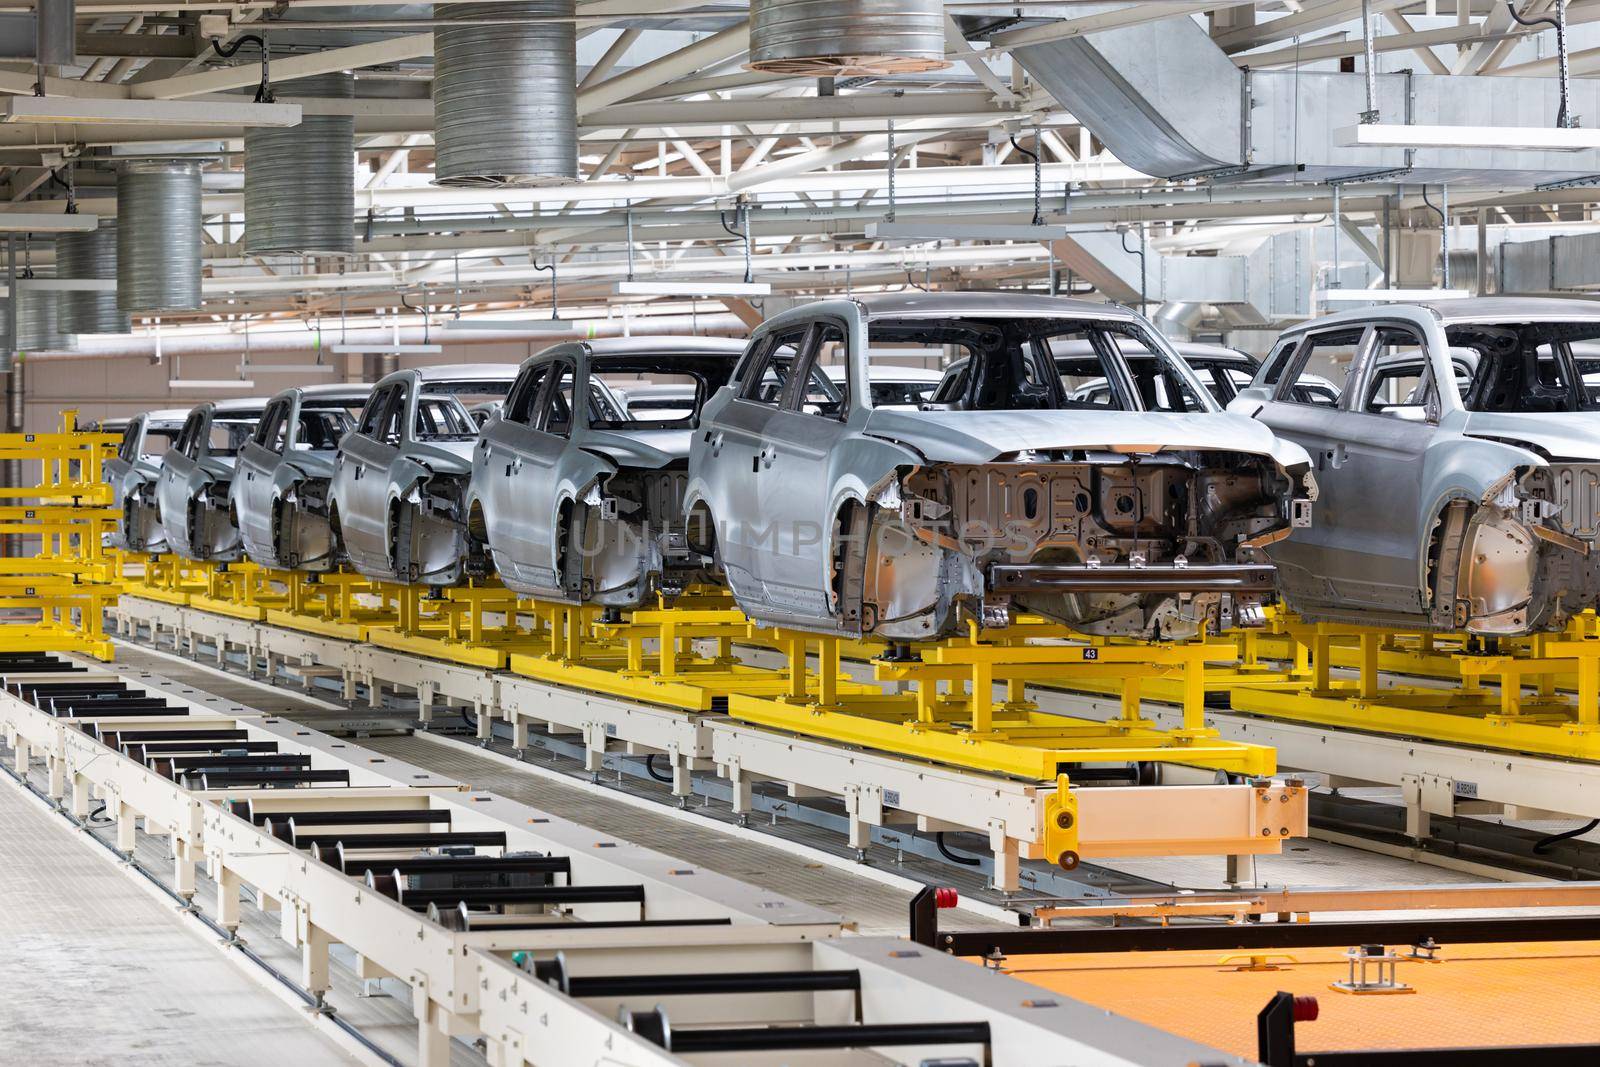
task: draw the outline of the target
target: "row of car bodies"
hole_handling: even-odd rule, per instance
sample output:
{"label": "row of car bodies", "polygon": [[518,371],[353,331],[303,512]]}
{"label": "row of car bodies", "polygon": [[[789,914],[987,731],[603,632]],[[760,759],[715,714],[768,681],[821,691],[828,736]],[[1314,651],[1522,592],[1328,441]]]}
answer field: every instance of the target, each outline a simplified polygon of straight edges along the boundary
{"label": "row of car bodies", "polygon": [[[967,293],[819,301],[768,319],[746,343],[702,338],[631,338],[560,344],[514,366],[398,371],[375,385],[292,389],[267,402],[232,402],[135,418],[111,472],[123,511],[126,548],[317,571],[347,563],[371,578],[443,586],[492,572],[519,594],[626,609],[700,581],[723,581],[746,613],[767,624],[901,641],[938,638],[1036,613],[1091,634],[1182,637],[1227,620],[1250,623],[1278,592],[1305,616],[1503,635],[1555,628],[1600,596],[1600,566],[1593,555],[1600,498],[1600,414],[1583,345],[1600,337],[1600,316],[1576,301],[1466,301],[1345,313],[1285,332],[1264,364],[1220,346],[1172,345],[1136,313],[1116,306],[1026,295]],[[146,446],[158,438],[173,445],[157,460]]]}

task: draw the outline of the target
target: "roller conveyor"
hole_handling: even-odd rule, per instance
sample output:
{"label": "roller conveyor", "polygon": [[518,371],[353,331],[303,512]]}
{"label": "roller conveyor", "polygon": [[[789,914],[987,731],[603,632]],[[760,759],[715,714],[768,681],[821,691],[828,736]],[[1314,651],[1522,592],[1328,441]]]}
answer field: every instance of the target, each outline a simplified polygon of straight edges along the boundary
{"label": "roller conveyor", "polygon": [[[423,856],[383,862],[381,867],[368,860],[354,860],[355,867],[363,867],[369,885],[374,877],[390,876],[397,879],[404,876],[501,874],[508,875],[562,875],[571,881],[571,858],[564,856],[512,856],[498,857],[460,856]],[[347,870],[346,874],[357,874],[357,870]]]}
{"label": "roller conveyor", "polygon": [[474,911],[465,904],[442,908],[435,904],[427,909],[427,918],[454,932],[502,932],[547,931],[556,927],[580,926],[585,930],[621,929],[643,931],[659,929],[732,926],[731,920],[725,917],[623,920],[576,920],[569,916],[553,913],[541,914],[509,914]]}
{"label": "roller conveyor", "polygon": [[552,959],[526,961],[534,976],[570,996],[584,998],[652,997],[687,995],[718,995],[787,992],[858,991],[862,988],[859,970],[837,970],[710,972],[671,974],[636,974],[575,977],[569,974],[565,954],[559,953]]}
{"label": "roller conveyor", "polygon": [[[186,775],[181,780],[185,787],[206,790],[255,786],[283,788],[317,785],[350,785],[350,771],[342,769],[306,769],[294,771],[243,770],[233,771],[207,771],[197,776]],[[189,785],[197,777],[199,782]]]}
{"label": "roller conveyor", "polygon": [[249,737],[249,733],[243,729],[225,728],[167,728],[149,727],[119,728],[113,724],[91,726],[89,732],[99,740],[111,747],[125,746],[147,742],[187,742],[192,741],[245,742]]}
{"label": "roller conveyor", "polygon": [[483,831],[451,832],[445,831],[383,834],[317,833],[296,836],[291,843],[297,848],[310,850],[318,859],[327,859],[329,852],[342,858],[333,865],[343,868],[342,856],[344,852],[398,849],[424,849],[458,847],[506,847],[506,834],[502,831]]}
{"label": "roller conveyor", "polygon": [[556,906],[599,903],[635,903],[640,905],[642,919],[645,900],[643,885],[468,887],[436,888],[427,886],[412,888],[400,883],[396,899],[402,904],[415,910],[426,911],[430,905],[449,906],[465,905],[470,908],[530,906]]}
{"label": "roller conveyor", "polygon": [[142,764],[153,757],[214,753],[268,754],[278,752],[278,742],[235,739],[214,741],[194,740],[190,741],[134,742],[124,743],[118,746],[124,754]]}

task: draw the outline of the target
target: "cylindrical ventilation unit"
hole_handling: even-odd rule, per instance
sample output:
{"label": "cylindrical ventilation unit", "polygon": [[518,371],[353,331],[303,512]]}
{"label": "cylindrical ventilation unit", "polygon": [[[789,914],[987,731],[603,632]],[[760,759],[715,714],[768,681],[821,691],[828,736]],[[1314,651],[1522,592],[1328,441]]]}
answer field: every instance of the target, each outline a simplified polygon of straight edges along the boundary
{"label": "cylindrical ventilation unit", "polygon": [[119,174],[117,188],[118,239],[117,244],[118,307],[124,312],[155,312],[197,310],[201,305],[201,163],[178,159],[126,162]]}
{"label": "cylindrical ventilation unit", "polygon": [[[353,254],[354,116],[305,115],[298,126],[282,128],[249,128],[244,133],[244,196],[245,212],[244,251],[251,255],[286,254]],[[331,73],[278,84],[275,88],[286,97],[349,99],[354,96],[353,76],[348,73]]]}
{"label": "cylindrical ventilation unit", "polygon": [[528,19],[517,24],[449,27],[436,24],[434,39],[435,182],[449,185],[522,186],[573,180],[577,177],[576,42],[573,0],[526,0],[510,3],[443,4],[434,6],[435,21]]}
{"label": "cylindrical ventilation unit", "polygon": [[26,353],[64,348],[70,342],[59,326],[58,310],[61,296],[60,291],[33,288],[24,280],[19,279],[17,299],[17,350]]}
{"label": "cylindrical ventilation unit", "polygon": [[945,56],[946,27],[943,0],[750,0],[750,69],[787,74],[815,76],[852,76],[924,72],[949,66]]}
{"label": "cylindrical ventilation unit", "polygon": [[[117,274],[117,229],[114,221],[103,218],[96,230],[79,233],[63,233],[56,238],[56,276],[61,279],[115,281]],[[59,329],[66,334],[126,333],[132,329],[129,316],[119,309],[116,290],[92,291],[61,291],[58,303]]]}

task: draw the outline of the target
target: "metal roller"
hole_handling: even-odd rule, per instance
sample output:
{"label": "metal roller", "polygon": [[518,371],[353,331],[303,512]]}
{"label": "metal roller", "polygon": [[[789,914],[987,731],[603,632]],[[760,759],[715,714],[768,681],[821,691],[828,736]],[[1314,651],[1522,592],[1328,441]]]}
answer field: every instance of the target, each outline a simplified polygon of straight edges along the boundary
{"label": "metal roller", "polygon": [[[244,251],[251,255],[290,254],[348,255],[354,252],[353,210],[355,121],[352,115],[305,115],[298,126],[279,128],[249,128],[244,133],[244,194],[245,212]],[[278,87],[286,97],[352,99],[355,81],[350,73],[338,72],[293,80]]]}
{"label": "metal roller", "polygon": [[[115,221],[103,218],[96,230],[80,233],[63,233],[56,238],[56,274],[58,278],[88,280],[115,280],[117,276],[117,227]],[[59,325],[62,332],[73,334],[129,333],[131,329],[130,317],[119,308],[115,290],[99,291],[63,291],[59,299]]]}
{"label": "metal roller", "polygon": [[118,308],[125,312],[152,312],[194,310],[201,308],[201,164],[194,160],[152,160],[127,162],[118,174],[117,193],[118,238],[117,243]]}
{"label": "metal roller", "polygon": [[[435,182],[445,185],[522,186],[573,180],[577,175],[576,70],[576,29],[571,21],[531,21],[513,25],[435,27]],[[570,19],[574,13],[574,0],[526,0],[513,3],[444,4],[434,7],[435,19]]]}
{"label": "metal roller", "polygon": [[750,69],[779,73],[822,76],[851,76],[921,72],[944,68],[946,26],[942,0],[750,0]]}

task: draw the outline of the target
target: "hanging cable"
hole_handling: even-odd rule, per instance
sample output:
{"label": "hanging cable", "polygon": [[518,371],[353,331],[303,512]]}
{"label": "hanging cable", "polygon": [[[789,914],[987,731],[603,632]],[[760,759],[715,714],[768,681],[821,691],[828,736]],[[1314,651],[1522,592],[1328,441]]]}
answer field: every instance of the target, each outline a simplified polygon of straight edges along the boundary
{"label": "hanging cable", "polygon": [[1014,150],[1032,160],[1034,176],[1033,207],[1032,225],[1043,225],[1042,208],[1042,163],[1039,151],[1039,134],[1035,127],[1035,151],[1029,151],[1021,146],[1014,135],[1010,137],[1010,142]]}
{"label": "hanging cable", "polygon": [[213,39],[212,44],[217,54],[223,58],[232,58],[245,42],[254,42],[260,49],[262,54],[261,67],[261,76],[254,99],[256,103],[276,103],[270,82],[270,51],[264,36],[255,34],[247,34],[239,37],[230,45],[224,48],[219,39]]}
{"label": "hanging cable", "polygon": [[627,263],[626,281],[635,281],[633,212],[630,204],[626,211],[625,217],[626,231]]}
{"label": "hanging cable", "polygon": [[753,281],[750,241],[749,213],[747,204],[741,199],[735,209],[734,224],[730,226],[726,212],[719,210],[719,224],[728,234],[743,241],[744,253],[744,282],[748,284]]}
{"label": "hanging cable", "polygon": [[1566,0],[1555,0],[1555,18],[1543,17],[1526,17],[1518,12],[1512,0],[1507,0],[1507,8],[1512,20],[1524,26],[1531,27],[1541,25],[1553,27],[1556,33],[1559,89],[1559,103],[1556,124],[1558,128],[1576,128],[1580,125],[1579,118],[1570,113],[1570,72],[1566,33]]}
{"label": "hanging cable", "polygon": [[[1444,199],[1444,207],[1437,206],[1429,199],[1426,184],[1421,189],[1422,200],[1427,207],[1439,215],[1441,223],[1441,269],[1442,283],[1441,288],[1448,289],[1450,284],[1448,232],[1449,228],[1447,212],[1448,208],[1448,200]],[[1447,197],[1446,187],[1442,185],[1441,192],[1443,196]]]}
{"label": "hanging cable", "polygon": [[1546,854],[1558,843],[1584,835],[1600,827],[1600,819],[1594,819],[1574,829],[1544,837],[1537,841],[1531,848],[1532,853],[1538,855]]}
{"label": "hanging cable", "polygon": [[553,254],[549,265],[541,265],[533,262],[533,269],[541,271],[549,270],[551,277],[551,291],[552,306],[551,319],[556,321],[559,317],[559,302],[557,264]]}
{"label": "hanging cable", "polygon": [[1121,239],[1123,250],[1130,255],[1136,255],[1140,262],[1140,300],[1141,310],[1146,301],[1146,268],[1145,253],[1143,249],[1143,235],[1141,231],[1141,247],[1136,249],[1129,246],[1127,229],[1122,229],[1121,234]]}
{"label": "hanging cable", "polygon": [[938,852],[947,860],[965,866],[977,866],[981,865],[981,859],[956,853],[950,850],[946,842],[946,834],[943,830],[935,833],[935,846]]}
{"label": "hanging cable", "polygon": [[885,221],[894,221],[896,213],[896,196],[895,179],[896,163],[895,124],[892,118],[887,120],[887,186],[888,208]]}

